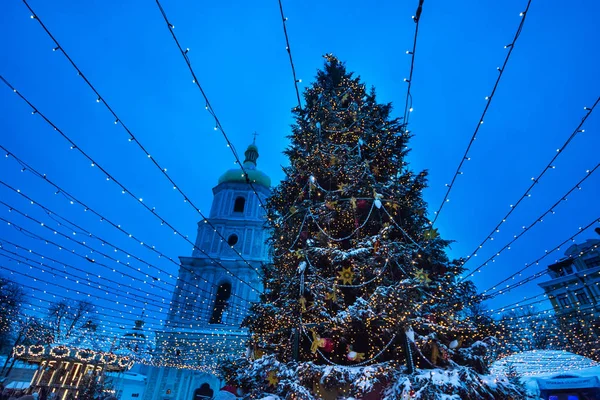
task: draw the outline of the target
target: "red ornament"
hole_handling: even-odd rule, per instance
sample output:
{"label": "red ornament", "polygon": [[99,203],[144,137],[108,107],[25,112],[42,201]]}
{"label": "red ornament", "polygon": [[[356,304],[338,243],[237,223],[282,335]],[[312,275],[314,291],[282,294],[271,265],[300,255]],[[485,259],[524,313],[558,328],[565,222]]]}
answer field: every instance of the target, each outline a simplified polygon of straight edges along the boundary
{"label": "red ornament", "polygon": [[300,240],[306,240],[308,237],[308,231],[302,231],[299,236]]}
{"label": "red ornament", "polygon": [[360,226],[360,222],[358,218],[359,217],[355,218],[354,222],[355,226],[355,229],[358,229]]}
{"label": "red ornament", "polygon": [[328,338],[322,338],[323,347],[321,347],[321,350],[328,353],[332,352],[334,349],[334,343],[332,339]]}
{"label": "red ornament", "polygon": [[366,200],[362,199],[361,200],[357,200],[357,206],[359,209],[363,209],[367,207],[368,206],[368,202]]}

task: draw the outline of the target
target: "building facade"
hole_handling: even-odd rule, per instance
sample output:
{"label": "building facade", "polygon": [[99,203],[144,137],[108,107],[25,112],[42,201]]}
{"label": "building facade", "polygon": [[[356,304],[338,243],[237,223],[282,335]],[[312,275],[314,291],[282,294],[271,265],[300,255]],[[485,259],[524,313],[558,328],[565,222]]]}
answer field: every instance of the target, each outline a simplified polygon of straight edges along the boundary
{"label": "building facade", "polygon": [[199,400],[212,397],[224,384],[213,374],[219,361],[231,355],[243,355],[246,350],[247,331],[240,326],[252,302],[257,301],[262,287],[260,272],[261,265],[269,260],[269,251],[266,242],[268,234],[265,228],[265,211],[261,206],[269,195],[271,182],[269,177],[257,169],[258,149],[253,142],[245,152],[244,169],[232,169],[222,175],[213,191],[214,196],[209,218],[199,222],[195,244],[191,257],[180,257],[180,268],[168,318],[163,330],[156,333],[156,351],[163,367],[149,367],[144,371],[148,379],[144,400]]}
{"label": "building facade", "polygon": [[576,349],[581,350],[589,346],[594,347],[600,337],[600,240],[590,239],[583,243],[571,245],[566,251],[564,258],[548,266],[548,274],[551,279],[538,285],[544,290],[551,302],[562,331]]}
{"label": "building facade", "polygon": [[591,239],[581,244],[573,244],[566,250],[564,258],[555,263],[548,266],[548,274],[551,280],[538,284],[548,295],[555,311],[558,316],[572,313],[575,309],[582,310],[598,310],[600,298],[600,246],[600,240]]}

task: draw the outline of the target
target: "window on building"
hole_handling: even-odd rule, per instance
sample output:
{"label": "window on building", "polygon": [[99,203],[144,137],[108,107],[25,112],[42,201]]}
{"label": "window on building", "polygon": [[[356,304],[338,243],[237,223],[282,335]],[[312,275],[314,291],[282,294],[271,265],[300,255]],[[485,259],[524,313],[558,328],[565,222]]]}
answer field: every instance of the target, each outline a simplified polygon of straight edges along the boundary
{"label": "window on building", "polygon": [[216,293],[215,300],[211,317],[209,323],[212,324],[221,324],[222,322],[223,313],[227,307],[229,299],[231,295],[231,283],[222,283],[218,288]]}
{"label": "window on building", "polygon": [[558,299],[559,304],[563,307],[568,307],[570,306],[570,302],[567,294],[562,294],[557,297]]}
{"label": "window on building", "polygon": [[237,197],[234,203],[234,212],[244,212],[245,202],[245,198],[241,196]]}
{"label": "window on building", "polygon": [[559,274],[560,276],[564,276],[569,275],[573,273],[573,266],[569,265],[566,266],[561,268]]}
{"label": "window on building", "polygon": [[566,266],[565,265],[564,270],[565,275],[568,275],[573,273],[573,267],[571,266]]}
{"label": "window on building", "polygon": [[229,245],[230,246],[234,246],[238,241],[238,236],[235,234],[233,234],[228,237],[227,242]]}
{"label": "window on building", "polygon": [[595,267],[600,266],[600,256],[597,256],[584,260],[585,263],[588,268],[592,268]]}
{"label": "window on building", "polygon": [[132,393],[131,397],[137,398],[138,396],[139,398],[139,393]]}
{"label": "window on building", "polygon": [[590,300],[587,294],[584,290],[585,289],[579,289],[575,291],[575,295],[577,300],[580,304],[590,304]]}

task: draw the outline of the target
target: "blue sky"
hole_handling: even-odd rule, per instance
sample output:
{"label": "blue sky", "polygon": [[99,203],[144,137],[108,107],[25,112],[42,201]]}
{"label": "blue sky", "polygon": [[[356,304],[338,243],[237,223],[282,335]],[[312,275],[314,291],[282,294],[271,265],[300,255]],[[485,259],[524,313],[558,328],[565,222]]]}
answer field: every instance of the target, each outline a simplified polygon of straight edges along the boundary
{"label": "blue sky", "polygon": [[[598,27],[599,4],[591,0],[533,1],[520,37],[471,153],[436,225],[444,237],[455,240],[449,252],[452,257],[467,256],[494,227],[561,146],[600,94]],[[30,1],[31,6],[112,108],[195,204],[208,214],[214,186],[220,174],[234,165],[231,153],[206,109],[154,1]],[[190,47],[189,58],[226,132],[241,154],[258,131],[259,167],[277,181],[283,177],[279,166],[288,164],[284,155],[295,96],[277,2],[163,2],[164,7],[183,47]],[[453,2],[428,0],[424,4],[413,80],[412,149],[409,160],[415,170],[429,169],[431,186],[424,192],[432,213],[436,209],[478,121],[506,53],[504,45],[511,42],[527,1],[482,2],[476,1]],[[0,4],[0,73],[95,160],[193,241],[199,217],[128,137],[60,52],[52,52],[54,45],[21,1],[9,0]],[[311,82],[326,53],[333,52],[378,91],[380,101],[395,103],[397,116],[403,108],[410,59],[404,52],[411,47],[417,2],[378,1],[374,2],[309,0],[300,2],[283,1],[292,50],[301,89]],[[0,143],[96,210],[171,257],[191,254],[191,247],[120,190],[70,146],[9,89],[0,84]],[[600,161],[600,110],[595,110],[580,133],[500,231],[467,266],[471,268],[495,252],[559,198]],[[558,244],[599,216],[600,176],[599,170],[562,205],[474,278],[482,291]],[[177,266],[153,254],[64,198],[9,158],[0,158],[0,179],[87,229],[176,275]],[[81,266],[81,260],[1,225],[0,236]],[[8,189],[0,187],[0,199],[51,225],[55,222]],[[541,292],[535,282],[489,303],[494,308]],[[167,284],[160,290],[104,270],[102,275],[169,299]],[[0,216],[46,236],[44,229],[0,206]],[[56,282],[48,273],[28,269],[25,274]],[[36,287],[48,287],[16,274],[14,278]],[[563,255],[551,254],[533,273]],[[1,265],[14,270],[24,267],[3,260]],[[115,295],[92,292],[102,299],[116,300]],[[598,237],[591,230],[580,238]],[[74,246],[84,255],[90,251]],[[66,282],[67,288],[82,285]]]}

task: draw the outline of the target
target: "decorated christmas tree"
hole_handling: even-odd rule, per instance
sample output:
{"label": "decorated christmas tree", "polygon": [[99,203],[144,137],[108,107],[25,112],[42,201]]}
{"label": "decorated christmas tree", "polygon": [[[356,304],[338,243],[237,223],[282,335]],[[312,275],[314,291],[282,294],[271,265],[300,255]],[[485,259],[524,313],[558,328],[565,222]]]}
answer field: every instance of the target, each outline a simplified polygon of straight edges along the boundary
{"label": "decorated christmas tree", "polygon": [[291,165],[285,169],[286,177],[274,191],[267,204],[268,223],[272,233],[273,263],[264,269],[264,293],[245,321],[251,335],[247,357],[224,364],[222,370],[229,382],[240,387],[248,398],[321,399],[399,399],[403,398],[442,399],[444,394],[463,399],[508,399],[521,397],[517,387],[504,380],[487,375],[487,353],[494,340],[480,333],[463,308],[473,301],[475,290],[472,282],[459,282],[460,261],[450,261],[443,250],[449,245],[430,225],[422,192],[426,184],[426,172],[412,173],[405,160],[410,136],[401,119],[391,117],[392,105],[377,103],[374,89],[370,90],[335,57],[327,54],[324,69],[317,72],[316,80],[304,93],[305,107],[294,109],[295,122],[287,151]]}

